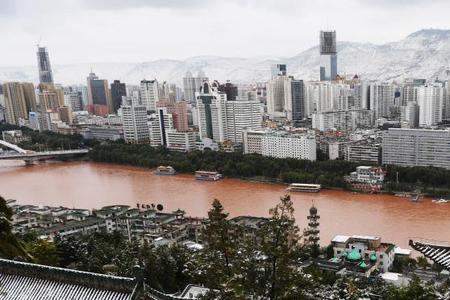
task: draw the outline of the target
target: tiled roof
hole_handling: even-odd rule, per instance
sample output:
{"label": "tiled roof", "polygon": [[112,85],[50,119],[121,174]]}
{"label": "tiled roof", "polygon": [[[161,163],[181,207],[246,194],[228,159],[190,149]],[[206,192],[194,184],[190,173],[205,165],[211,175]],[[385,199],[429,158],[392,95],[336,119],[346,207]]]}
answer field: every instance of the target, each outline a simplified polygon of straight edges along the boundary
{"label": "tiled roof", "polygon": [[134,300],[141,291],[142,285],[132,278],[119,277],[46,266],[0,259],[0,300],[59,300],[63,299],[78,300]]}
{"label": "tiled roof", "polygon": [[420,252],[426,257],[450,271],[450,246],[439,245],[435,244],[410,240],[409,245],[415,250]]}

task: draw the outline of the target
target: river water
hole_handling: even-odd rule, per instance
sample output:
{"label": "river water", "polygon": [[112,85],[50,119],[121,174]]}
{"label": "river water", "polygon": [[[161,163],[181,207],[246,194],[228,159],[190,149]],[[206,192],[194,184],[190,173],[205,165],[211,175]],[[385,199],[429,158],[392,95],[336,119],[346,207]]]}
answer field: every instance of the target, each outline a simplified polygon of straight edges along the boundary
{"label": "river water", "polygon": [[[284,185],[244,181],[235,179],[226,179],[216,182],[205,182],[195,180],[193,175],[157,176],[147,169],[127,166],[86,162],[50,162],[27,166],[18,161],[1,161],[0,166],[0,195],[7,199],[14,199],[23,204],[37,204],[91,209],[113,204],[125,204],[135,207],[137,203],[153,204],[163,204],[165,212],[181,208],[192,216],[206,216],[214,197],[219,199],[231,216],[245,215],[260,216],[267,216],[270,208],[276,205],[280,197],[286,193]],[[450,241],[450,204],[436,204],[427,199],[420,203],[412,203],[408,199],[387,195],[354,194],[343,191],[323,190],[319,193],[292,193],[296,220],[301,229],[305,226],[308,211],[313,202],[318,209],[320,217],[321,244],[326,245],[334,235],[341,234],[348,235],[352,234],[381,236],[383,241],[395,243],[400,246],[406,247],[410,238],[424,238],[439,241]]]}

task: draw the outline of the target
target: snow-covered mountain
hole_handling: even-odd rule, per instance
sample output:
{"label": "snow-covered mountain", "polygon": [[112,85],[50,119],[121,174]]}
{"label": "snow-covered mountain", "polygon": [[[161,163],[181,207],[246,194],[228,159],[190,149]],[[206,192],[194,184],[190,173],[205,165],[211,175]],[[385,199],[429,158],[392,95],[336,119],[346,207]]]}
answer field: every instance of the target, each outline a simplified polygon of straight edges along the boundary
{"label": "snow-covered mountain", "polygon": [[[165,80],[170,82],[181,83],[182,78],[186,72],[190,71],[194,74],[201,70],[209,77],[221,81],[230,80],[244,83],[264,81],[270,77],[270,65],[277,63],[286,63],[288,67],[288,73],[300,79],[311,80],[318,80],[319,60],[319,51],[317,45],[293,57],[279,58],[235,58],[212,56],[205,56],[193,57],[182,61],[166,59],[140,63],[91,63],[71,65],[53,65],[54,77],[58,83],[67,84],[85,83],[86,77],[91,69],[100,77],[110,80],[119,79],[130,84],[136,84],[144,78],[149,79],[156,78],[161,81]],[[357,74],[366,79],[393,80],[411,77],[431,79],[438,78],[443,79],[450,78],[450,30],[424,29],[411,34],[400,41],[378,45],[368,43],[338,42],[338,73],[351,75]],[[25,67],[0,67],[0,81],[9,81],[14,80],[38,82],[37,66],[27,66]]]}

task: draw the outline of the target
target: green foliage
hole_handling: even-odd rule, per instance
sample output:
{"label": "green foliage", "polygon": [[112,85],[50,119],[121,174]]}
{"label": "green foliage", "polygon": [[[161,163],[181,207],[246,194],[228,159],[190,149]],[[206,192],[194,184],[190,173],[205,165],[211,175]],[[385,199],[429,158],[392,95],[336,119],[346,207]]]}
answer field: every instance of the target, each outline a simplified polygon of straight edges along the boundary
{"label": "green foliage", "polygon": [[23,134],[29,137],[29,140],[21,142],[18,146],[22,148],[27,150],[40,151],[52,150],[67,149],[75,149],[80,148],[83,144],[83,138],[80,134],[69,135],[57,133],[49,131],[42,131],[44,132],[35,131],[27,127],[20,127],[15,125],[5,124],[0,124],[0,136],[2,131],[9,130],[22,130]]}
{"label": "green foliage", "polygon": [[12,231],[12,227],[11,222],[13,214],[12,210],[8,207],[4,198],[0,196],[0,257],[10,259],[21,259],[30,260],[31,258],[24,248],[23,244]]}
{"label": "green foliage", "polygon": [[[203,152],[195,151],[187,153],[173,152],[161,147],[157,148],[146,145],[139,145],[125,144],[121,141],[93,144],[93,149],[90,153],[90,157],[95,161],[125,164],[152,168],[162,165],[171,165],[178,171],[184,173],[190,173],[201,169],[218,171],[228,177],[263,180],[290,183],[294,182],[309,183],[317,183],[330,188],[351,188],[343,178],[362,164],[368,165],[372,163],[337,160],[319,160],[315,161],[301,160],[289,158],[281,159],[266,157],[256,154],[228,153],[224,152],[208,151]],[[431,167],[411,167],[387,166],[387,182],[385,187],[387,191],[411,191],[416,189],[419,183],[424,192],[434,196],[445,197],[450,196],[450,170]],[[396,183],[396,175],[399,171],[399,184]]]}
{"label": "green foliage", "polygon": [[56,241],[57,250],[60,254],[60,266],[73,268],[86,271],[102,273],[106,270],[113,271],[114,275],[134,277],[134,266],[139,265],[144,267],[143,274],[147,284],[156,289],[169,293],[180,291],[190,282],[190,278],[184,273],[184,267],[187,262],[188,253],[187,250],[179,246],[175,246],[171,247],[163,246],[156,248],[152,247],[147,242],[141,243],[133,240],[129,242],[119,233],[113,233],[111,234],[100,232],[93,233]]}

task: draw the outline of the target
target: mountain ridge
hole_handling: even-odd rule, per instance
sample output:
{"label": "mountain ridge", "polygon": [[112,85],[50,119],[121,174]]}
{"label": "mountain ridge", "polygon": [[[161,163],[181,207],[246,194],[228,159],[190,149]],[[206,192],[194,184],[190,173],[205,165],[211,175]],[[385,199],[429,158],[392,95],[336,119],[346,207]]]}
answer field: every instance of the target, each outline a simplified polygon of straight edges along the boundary
{"label": "mountain ridge", "polygon": [[[120,62],[116,63],[93,63],[58,65],[53,66],[55,82],[66,84],[85,84],[86,78],[91,69],[100,77],[110,80],[119,79],[129,84],[138,84],[142,78],[156,78],[160,81],[165,81],[180,84],[185,73],[190,70],[193,75],[202,70],[209,78],[216,79],[220,81],[230,80],[238,83],[246,83],[266,81],[270,76],[270,70],[271,64],[280,63],[287,63],[288,73],[300,79],[309,80],[318,80],[319,71],[319,51],[317,45],[291,57],[255,57],[251,58],[233,57],[223,57],[214,55],[196,56],[183,60],[169,59],[162,59],[137,63]],[[357,74],[362,78],[370,80],[399,80],[410,77],[430,79],[446,79],[450,77],[450,30],[436,29],[422,29],[408,35],[402,40],[381,44],[365,43],[341,41],[337,43],[338,53],[338,73],[352,75]],[[37,66],[23,66],[21,67],[0,67],[0,81],[26,81],[37,82],[38,78]]]}

